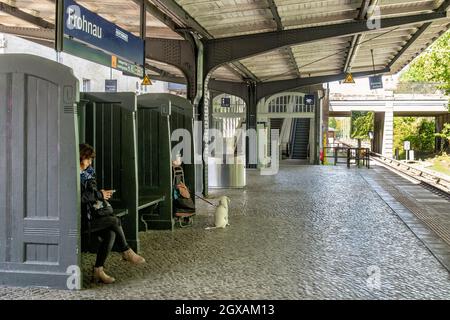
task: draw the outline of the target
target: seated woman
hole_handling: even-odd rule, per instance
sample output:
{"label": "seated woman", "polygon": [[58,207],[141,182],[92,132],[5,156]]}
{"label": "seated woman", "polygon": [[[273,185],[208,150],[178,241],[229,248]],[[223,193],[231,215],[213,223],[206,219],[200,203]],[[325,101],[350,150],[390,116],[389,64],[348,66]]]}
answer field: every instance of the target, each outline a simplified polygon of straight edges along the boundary
{"label": "seated woman", "polygon": [[98,250],[93,275],[93,281],[109,284],[115,282],[114,278],[107,275],[104,271],[104,265],[107,258],[112,249],[115,242],[124,259],[134,264],[140,264],[145,262],[144,258],[136,254],[128,245],[122,228],[120,219],[112,214],[112,208],[107,201],[111,198],[113,190],[98,190],[94,170],[91,166],[92,161],[95,157],[95,151],[89,144],[80,144],[80,163],[81,185],[81,200],[83,227],[89,229],[88,231],[99,235],[102,240]]}

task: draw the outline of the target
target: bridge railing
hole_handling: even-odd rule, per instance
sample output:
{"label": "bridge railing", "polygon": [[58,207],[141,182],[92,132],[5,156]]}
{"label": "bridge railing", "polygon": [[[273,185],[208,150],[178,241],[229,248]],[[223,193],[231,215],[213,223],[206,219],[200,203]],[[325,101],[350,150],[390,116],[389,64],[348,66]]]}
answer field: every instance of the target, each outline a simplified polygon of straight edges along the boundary
{"label": "bridge railing", "polygon": [[410,94],[431,95],[443,95],[444,93],[442,87],[443,83],[408,82],[401,82],[397,84],[395,91],[394,89],[394,94]]}

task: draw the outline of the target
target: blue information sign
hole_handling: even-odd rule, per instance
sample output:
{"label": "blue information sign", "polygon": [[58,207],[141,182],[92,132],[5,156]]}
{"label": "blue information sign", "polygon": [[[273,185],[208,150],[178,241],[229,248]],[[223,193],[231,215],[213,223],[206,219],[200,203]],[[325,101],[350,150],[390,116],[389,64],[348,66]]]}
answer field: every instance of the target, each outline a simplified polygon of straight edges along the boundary
{"label": "blue information sign", "polygon": [[105,92],[113,92],[113,93],[117,92],[117,79],[112,79],[110,80],[106,79],[105,82]]}
{"label": "blue information sign", "polygon": [[144,65],[144,41],[140,38],[110,22],[105,19],[81,6],[72,0],[64,0],[64,35],[72,38],[116,56],[140,66]]}
{"label": "blue information sign", "polygon": [[225,107],[229,108],[231,105],[231,99],[229,97],[225,97],[221,99],[221,107]]}
{"label": "blue information sign", "polygon": [[382,76],[371,76],[373,77],[369,77],[370,87],[371,90],[380,89],[384,88],[383,87],[383,83]]}
{"label": "blue information sign", "polygon": [[314,105],[315,103],[315,96],[313,95],[305,95],[304,98],[304,104],[307,105]]}

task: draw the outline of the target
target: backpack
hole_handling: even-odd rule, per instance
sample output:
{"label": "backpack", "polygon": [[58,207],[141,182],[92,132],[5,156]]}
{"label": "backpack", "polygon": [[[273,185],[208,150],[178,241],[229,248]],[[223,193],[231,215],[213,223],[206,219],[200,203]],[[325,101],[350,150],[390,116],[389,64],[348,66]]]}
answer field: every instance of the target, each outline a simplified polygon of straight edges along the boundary
{"label": "backpack", "polygon": [[174,209],[177,211],[187,212],[191,212],[195,211],[195,205],[191,197],[190,191],[184,182],[184,173],[182,167],[173,167],[173,189]]}

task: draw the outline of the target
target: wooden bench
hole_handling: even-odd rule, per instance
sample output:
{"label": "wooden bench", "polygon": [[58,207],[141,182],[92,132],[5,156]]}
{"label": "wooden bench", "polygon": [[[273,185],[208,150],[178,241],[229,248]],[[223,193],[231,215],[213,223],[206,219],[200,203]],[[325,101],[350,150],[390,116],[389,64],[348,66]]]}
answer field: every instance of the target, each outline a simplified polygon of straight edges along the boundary
{"label": "wooden bench", "polygon": [[[138,214],[139,216],[139,231],[149,231],[149,224],[151,219],[154,215],[155,209],[158,209],[160,204],[165,201],[166,197],[163,195],[153,194],[155,195],[145,195],[139,196]],[[143,210],[148,208],[148,210]]]}
{"label": "wooden bench", "polygon": [[129,210],[125,209],[119,208],[121,209],[114,209],[113,212],[115,216],[121,218],[127,215],[128,215],[128,211]]}

